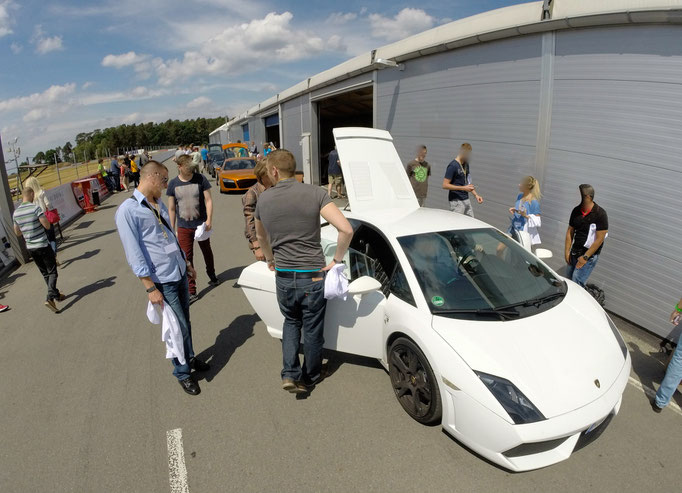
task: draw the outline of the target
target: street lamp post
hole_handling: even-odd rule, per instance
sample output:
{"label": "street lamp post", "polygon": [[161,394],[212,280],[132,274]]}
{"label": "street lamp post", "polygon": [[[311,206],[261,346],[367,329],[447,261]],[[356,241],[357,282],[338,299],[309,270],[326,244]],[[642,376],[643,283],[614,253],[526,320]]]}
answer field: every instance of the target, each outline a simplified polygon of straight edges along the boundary
{"label": "street lamp post", "polygon": [[2,143],[0,138],[0,222],[2,222],[3,228],[16,258],[21,264],[29,262],[29,255],[24,242],[16,235],[12,226],[14,222],[12,217],[14,209],[14,203],[9,186],[8,178],[4,158],[4,154],[2,150]]}
{"label": "street lamp post", "polygon": [[14,158],[14,162],[17,173],[18,189],[21,190],[23,189],[23,184],[22,184],[20,168],[18,162],[20,154],[20,148],[17,147],[18,137],[15,137],[13,141],[10,142],[9,147],[9,151],[13,154]]}

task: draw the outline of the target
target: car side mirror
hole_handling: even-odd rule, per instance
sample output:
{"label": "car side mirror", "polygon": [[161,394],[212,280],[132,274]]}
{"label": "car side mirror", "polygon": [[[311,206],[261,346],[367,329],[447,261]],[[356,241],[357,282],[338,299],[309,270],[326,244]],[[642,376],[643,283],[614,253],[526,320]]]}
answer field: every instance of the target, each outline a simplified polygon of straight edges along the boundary
{"label": "car side mirror", "polygon": [[367,294],[371,292],[380,290],[382,286],[380,282],[373,278],[369,276],[363,276],[351,282],[348,287],[348,293],[353,296],[358,295],[362,295]]}
{"label": "car side mirror", "polygon": [[543,259],[548,259],[553,257],[553,253],[550,250],[542,248],[538,248],[537,250],[536,248],[535,254],[538,258]]}

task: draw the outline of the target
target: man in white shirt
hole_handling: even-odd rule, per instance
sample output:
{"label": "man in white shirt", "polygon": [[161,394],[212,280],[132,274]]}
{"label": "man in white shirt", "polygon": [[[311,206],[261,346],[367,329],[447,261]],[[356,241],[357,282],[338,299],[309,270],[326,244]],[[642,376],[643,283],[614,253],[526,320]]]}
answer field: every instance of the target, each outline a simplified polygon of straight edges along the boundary
{"label": "man in white shirt", "polygon": [[178,146],[177,150],[175,152],[173,160],[175,162],[177,162],[177,158],[185,153],[182,147],[183,146]]}
{"label": "man in white shirt", "polygon": [[192,162],[192,168],[194,172],[199,173],[201,172],[202,157],[198,147],[194,147],[192,154],[191,152]]}

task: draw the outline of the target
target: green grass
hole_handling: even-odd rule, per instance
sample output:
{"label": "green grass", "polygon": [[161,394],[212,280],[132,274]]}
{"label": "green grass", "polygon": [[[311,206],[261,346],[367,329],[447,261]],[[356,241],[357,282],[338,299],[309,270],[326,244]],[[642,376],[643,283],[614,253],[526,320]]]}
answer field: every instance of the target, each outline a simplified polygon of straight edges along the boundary
{"label": "green grass", "polygon": [[[37,176],[37,178],[41,186],[45,190],[56,187],[62,184],[69,183],[80,178],[84,178],[97,172],[98,165],[97,161],[90,161],[86,163],[80,163],[76,166],[70,167],[72,163],[59,163],[59,175],[56,168],[53,164]],[[9,185],[11,189],[18,189],[18,178],[16,173],[8,176]],[[22,184],[29,176],[29,171],[21,171],[21,176]],[[107,168],[110,160],[105,160],[105,168]],[[36,176],[35,170],[33,176]]]}

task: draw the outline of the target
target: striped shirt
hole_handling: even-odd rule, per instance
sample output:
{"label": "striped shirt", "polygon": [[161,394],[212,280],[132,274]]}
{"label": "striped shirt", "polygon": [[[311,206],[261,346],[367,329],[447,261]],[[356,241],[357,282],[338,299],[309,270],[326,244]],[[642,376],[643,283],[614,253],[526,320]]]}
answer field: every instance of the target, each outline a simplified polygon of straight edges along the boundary
{"label": "striped shirt", "polygon": [[25,240],[26,246],[29,250],[33,249],[37,249],[49,246],[49,244],[45,229],[38,218],[44,216],[41,208],[33,203],[24,202],[16,209],[13,216],[14,222],[20,229]]}

